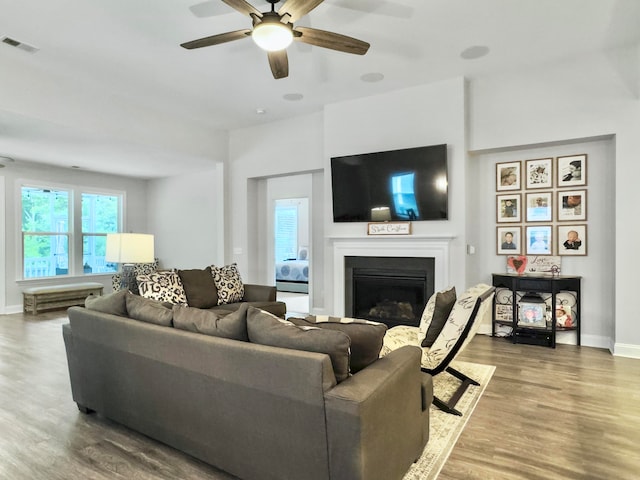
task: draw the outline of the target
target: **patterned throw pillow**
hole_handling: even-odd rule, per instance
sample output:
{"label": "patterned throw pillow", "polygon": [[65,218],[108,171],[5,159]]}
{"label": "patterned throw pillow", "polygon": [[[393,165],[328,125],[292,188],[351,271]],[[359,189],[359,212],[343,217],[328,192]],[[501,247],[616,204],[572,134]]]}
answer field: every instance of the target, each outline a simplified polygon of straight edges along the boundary
{"label": "patterned throw pillow", "polygon": [[139,275],[136,277],[141,297],[148,298],[173,304],[183,305],[187,306],[187,300],[184,288],[179,276],[176,272],[154,272],[154,273]]}
{"label": "patterned throw pillow", "polygon": [[211,272],[217,290],[218,300],[218,305],[240,302],[244,296],[244,286],[242,282],[236,262],[229,265],[220,267],[211,264]]}

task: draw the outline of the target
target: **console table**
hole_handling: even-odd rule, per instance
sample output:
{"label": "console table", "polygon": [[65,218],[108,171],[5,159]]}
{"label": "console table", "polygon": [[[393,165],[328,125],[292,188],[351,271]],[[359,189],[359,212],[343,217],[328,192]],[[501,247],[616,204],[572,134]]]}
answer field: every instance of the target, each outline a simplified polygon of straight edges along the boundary
{"label": "console table", "polygon": [[[494,300],[492,320],[492,335],[496,336],[496,327],[500,325],[510,326],[512,330],[511,335],[513,343],[526,343],[556,347],[556,332],[561,331],[575,331],[577,336],[577,345],[581,344],[580,331],[580,314],[581,276],[559,276],[551,277],[531,276],[512,274],[499,274],[493,273],[493,286],[497,288]],[[527,295],[537,295],[545,305],[545,315],[543,320],[528,325],[521,315],[520,306],[526,302]],[[571,311],[572,321],[570,326],[558,326],[556,314],[559,307],[567,308]],[[559,293],[565,297],[559,299]]]}

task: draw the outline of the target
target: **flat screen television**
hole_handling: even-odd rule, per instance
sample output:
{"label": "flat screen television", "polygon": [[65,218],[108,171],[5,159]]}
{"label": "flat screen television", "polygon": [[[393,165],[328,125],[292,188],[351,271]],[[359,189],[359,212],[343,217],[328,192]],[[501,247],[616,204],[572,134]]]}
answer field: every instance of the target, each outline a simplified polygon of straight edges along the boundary
{"label": "flat screen television", "polygon": [[447,145],[438,145],[337,157],[331,158],[331,167],[333,214],[334,222],[360,222],[393,220],[402,221],[444,220],[448,218]]}

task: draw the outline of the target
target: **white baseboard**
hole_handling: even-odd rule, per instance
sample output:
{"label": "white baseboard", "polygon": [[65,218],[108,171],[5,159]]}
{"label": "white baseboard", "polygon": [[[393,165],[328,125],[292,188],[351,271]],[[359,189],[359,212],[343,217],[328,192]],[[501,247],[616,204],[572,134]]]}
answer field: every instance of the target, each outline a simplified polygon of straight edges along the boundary
{"label": "white baseboard", "polygon": [[633,358],[640,359],[640,345],[628,344],[618,343],[613,344],[613,355],[617,356]]}
{"label": "white baseboard", "polygon": [[10,305],[5,307],[5,314],[10,314],[19,313],[23,312],[23,305],[19,304],[20,305]]}

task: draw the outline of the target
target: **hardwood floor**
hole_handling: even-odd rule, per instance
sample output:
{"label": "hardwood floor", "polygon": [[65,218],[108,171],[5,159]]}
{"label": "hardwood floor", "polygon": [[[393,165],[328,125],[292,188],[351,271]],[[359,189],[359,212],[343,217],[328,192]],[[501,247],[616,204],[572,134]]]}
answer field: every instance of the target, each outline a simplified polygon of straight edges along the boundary
{"label": "hardwood floor", "polygon": [[[496,372],[440,475],[439,480],[482,479],[640,479],[640,360],[613,357],[607,350],[561,345],[555,350],[543,347],[512,344],[505,340],[477,335],[462,355],[462,360],[496,365]],[[77,409],[71,398],[61,327],[67,321],[64,311],[37,315],[0,315],[0,478],[13,480],[136,479],[199,479],[232,480],[231,476],[177,451],[95,415],[83,415]]]}

